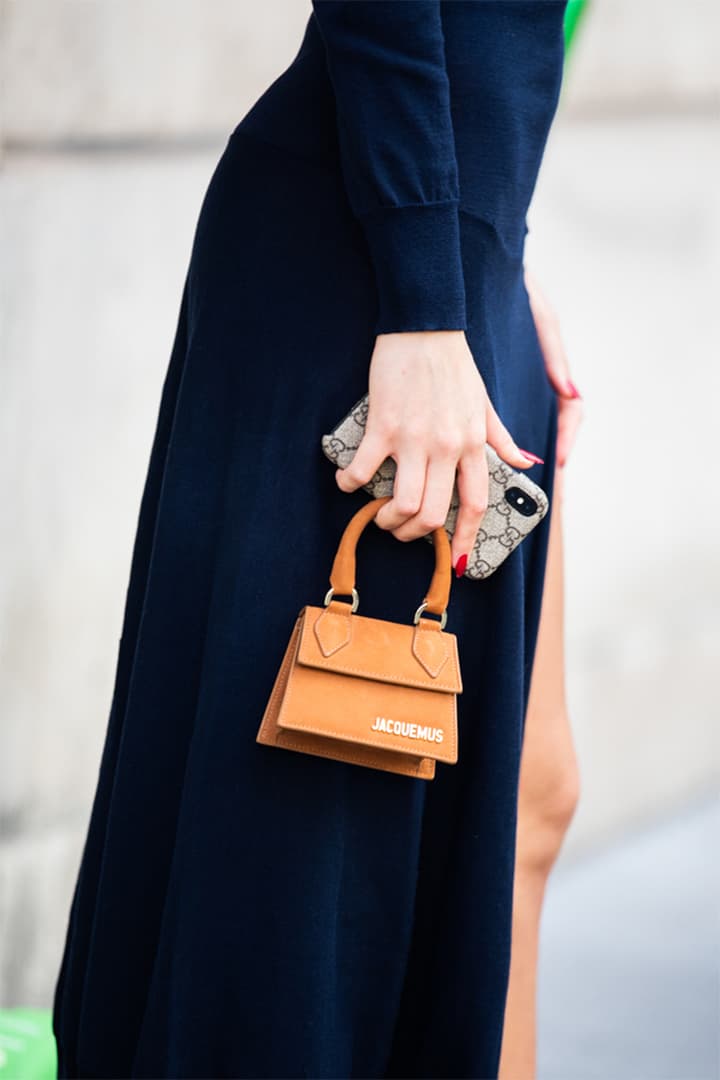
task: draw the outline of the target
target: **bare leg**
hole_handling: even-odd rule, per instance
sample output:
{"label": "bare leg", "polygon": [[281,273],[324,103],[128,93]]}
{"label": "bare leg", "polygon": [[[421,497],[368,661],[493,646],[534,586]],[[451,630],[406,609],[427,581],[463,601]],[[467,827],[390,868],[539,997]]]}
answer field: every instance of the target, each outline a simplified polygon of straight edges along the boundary
{"label": "bare leg", "polygon": [[530,690],[520,774],[511,964],[499,1080],[532,1080],[536,1070],[536,987],[540,920],[546,882],[559,852],[578,800],[578,771],[566,704],[564,657],[564,588],[561,498],[554,500],[551,514],[547,566],[537,643]]}

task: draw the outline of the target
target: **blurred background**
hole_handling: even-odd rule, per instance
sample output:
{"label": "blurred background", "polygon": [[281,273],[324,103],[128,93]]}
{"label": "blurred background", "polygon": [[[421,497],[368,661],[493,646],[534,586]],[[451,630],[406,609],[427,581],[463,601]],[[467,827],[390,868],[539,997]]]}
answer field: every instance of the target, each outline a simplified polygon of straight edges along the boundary
{"label": "blurred background", "polygon": [[[567,471],[565,496],[568,693],[582,771],[582,802],[549,891],[543,930],[540,987],[540,1074],[547,1080],[704,1080],[718,1075],[719,960],[718,941],[720,582],[720,500],[716,467],[720,392],[720,6],[713,0],[593,0],[582,15],[531,215],[527,260],[560,314],[573,376],[585,399],[585,420]],[[0,519],[0,1007],[49,1008],[104,738],[138,508],[195,224],[207,181],[231,129],[298,50],[310,6],[300,0],[211,0],[0,0],[0,471],[3,495]]]}

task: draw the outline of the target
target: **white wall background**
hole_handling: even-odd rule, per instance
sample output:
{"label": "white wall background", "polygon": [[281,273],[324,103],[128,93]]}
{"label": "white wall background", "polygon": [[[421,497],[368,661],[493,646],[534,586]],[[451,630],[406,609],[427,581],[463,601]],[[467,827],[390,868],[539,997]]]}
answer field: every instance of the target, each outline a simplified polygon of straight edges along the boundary
{"label": "white wall background", "polygon": [[[87,0],[0,0],[3,118],[6,139],[14,143],[202,136],[224,133],[295,54],[310,6],[302,0],[273,0],[263,3],[245,0]],[[591,0],[585,32],[577,44],[571,96],[573,112],[716,108],[720,91],[720,69],[717,56],[720,21],[716,0],[632,0]]]}
{"label": "white wall background", "polygon": [[[4,151],[0,176],[0,481],[4,495],[0,531],[0,1004],[48,1004],[104,737],[136,516],[194,225],[205,186],[228,131],[297,51],[308,10],[306,3],[179,0],[0,0],[0,126]],[[586,400],[586,419],[566,483],[568,683],[584,781],[583,802],[566,851],[569,858],[687,802],[716,783],[718,763],[716,686],[720,661],[717,456],[720,342],[715,312],[720,281],[718,5],[708,0],[594,0],[568,69],[566,88],[532,212],[529,260],[559,309],[576,380]]]}

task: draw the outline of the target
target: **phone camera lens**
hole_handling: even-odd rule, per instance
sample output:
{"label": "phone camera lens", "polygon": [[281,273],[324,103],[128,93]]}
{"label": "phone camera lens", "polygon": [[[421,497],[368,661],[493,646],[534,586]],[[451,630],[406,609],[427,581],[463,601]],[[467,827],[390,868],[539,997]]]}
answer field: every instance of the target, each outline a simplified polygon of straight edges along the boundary
{"label": "phone camera lens", "polygon": [[508,488],[505,492],[505,499],[511,507],[523,516],[530,517],[534,515],[538,509],[537,503],[529,494],[518,487],[514,486]]}

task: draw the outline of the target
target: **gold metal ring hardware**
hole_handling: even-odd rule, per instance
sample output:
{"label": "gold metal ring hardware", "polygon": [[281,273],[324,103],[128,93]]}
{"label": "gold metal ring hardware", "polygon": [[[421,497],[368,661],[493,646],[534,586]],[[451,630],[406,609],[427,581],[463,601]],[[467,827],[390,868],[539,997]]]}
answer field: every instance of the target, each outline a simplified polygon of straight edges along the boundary
{"label": "gold metal ring hardware", "polygon": [[[352,600],[351,613],[357,610],[359,603],[359,595],[356,588],[352,587]],[[324,604],[327,607],[334,593],[334,589],[331,587],[325,595]]]}
{"label": "gold metal ring hardware", "polygon": [[[418,624],[422,612],[427,606],[427,601],[423,601],[416,611],[413,618],[413,623]],[[442,613],[440,621],[440,630],[444,629],[447,621],[447,608]]]}

